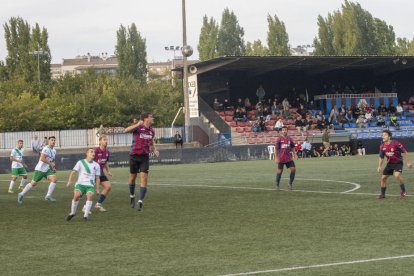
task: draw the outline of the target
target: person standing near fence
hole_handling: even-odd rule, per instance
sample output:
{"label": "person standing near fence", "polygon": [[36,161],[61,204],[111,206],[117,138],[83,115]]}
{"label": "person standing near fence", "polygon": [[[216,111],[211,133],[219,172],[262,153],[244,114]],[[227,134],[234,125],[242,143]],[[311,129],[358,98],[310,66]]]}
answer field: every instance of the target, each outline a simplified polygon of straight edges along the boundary
{"label": "person standing near fence", "polygon": [[54,190],[56,186],[57,179],[56,174],[56,167],[55,163],[56,155],[56,151],[54,148],[57,139],[53,136],[48,137],[48,145],[43,148],[37,166],[36,164],[34,175],[32,179],[31,183],[27,184],[21,193],[18,194],[18,203],[22,205],[24,195],[34,187],[36,186],[38,182],[45,178],[50,181],[49,187],[46,197],[45,195],[45,200],[50,202],[54,202],[56,201],[52,196]]}
{"label": "person standing near fence", "polygon": [[141,114],[141,122],[130,126],[125,129],[125,133],[132,132],[133,136],[130,152],[130,161],[129,159],[130,167],[129,185],[130,193],[130,204],[131,208],[135,208],[135,194],[136,178],[139,171],[141,177],[139,201],[137,203],[138,211],[141,211],[143,207],[143,201],[147,192],[149,165],[149,156],[151,149],[157,158],[158,156],[158,152],[155,147],[154,140],[155,133],[153,128],[151,127],[154,119],[151,113],[145,112]]}
{"label": "person standing near fence", "polygon": [[10,181],[8,193],[14,193],[13,189],[15,182],[20,175],[22,178],[19,187],[19,191],[23,191],[23,187],[27,179],[27,173],[26,169],[27,167],[23,160],[24,151],[23,146],[23,140],[18,140],[17,143],[17,147],[11,151],[10,159],[12,162],[12,169],[11,167],[12,174],[11,183]]}

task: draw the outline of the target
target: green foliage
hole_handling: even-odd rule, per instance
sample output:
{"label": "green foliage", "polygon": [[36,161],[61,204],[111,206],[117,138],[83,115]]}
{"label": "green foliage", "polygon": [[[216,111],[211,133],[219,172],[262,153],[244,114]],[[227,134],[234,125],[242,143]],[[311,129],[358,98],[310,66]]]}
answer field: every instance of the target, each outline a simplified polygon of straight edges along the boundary
{"label": "green foliage", "polygon": [[208,60],[217,57],[217,40],[219,27],[215,19],[211,17],[209,20],[206,14],[203,18],[203,25],[200,32],[198,48],[199,54],[199,59],[202,61]]}
{"label": "green foliage", "polygon": [[[2,108],[0,112],[0,130],[5,131],[44,130],[61,129],[84,129],[97,127],[101,124],[108,126],[126,126],[130,124],[133,118],[138,118],[141,112],[147,111],[153,112],[156,119],[154,126],[159,127],[170,125],[177,111],[182,104],[182,88],[177,84],[174,88],[170,82],[156,81],[148,83],[143,83],[131,76],[126,78],[115,78],[106,74],[97,75],[92,70],[80,75],[66,75],[56,80],[52,81],[50,85],[44,87],[44,98],[32,94],[30,85],[23,81],[10,81],[0,82],[0,96],[2,100]],[[178,124],[182,121],[182,115]]]}
{"label": "green foliage", "polygon": [[395,33],[392,26],[388,25],[385,21],[374,17],[367,11],[362,8],[360,4],[345,0],[340,10],[328,14],[327,18],[318,17],[318,37],[314,39],[315,50],[315,54],[320,55],[394,55],[396,51]]}
{"label": "green foliage", "polygon": [[245,54],[245,48],[243,36],[244,36],[244,32],[243,28],[239,25],[238,20],[234,12],[226,8],[223,12],[220,27],[218,32],[217,43],[217,50],[218,56],[230,55],[235,56],[239,56]]}
{"label": "green foliage", "polygon": [[269,49],[269,55],[278,56],[290,56],[289,42],[289,38],[285,26],[284,22],[280,20],[276,15],[273,18],[269,13],[267,18],[268,24],[267,41]]}
{"label": "green foliage", "polygon": [[137,29],[136,25],[132,22],[131,26],[125,27],[122,24],[117,32],[116,54],[118,61],[118,72],[119,76],[123,78],[127,78],[130,76],[144,83],[146,80],[147,66],[147,62],[146,41],[144,37],[143,39]]}
{"label": "green foliage", "polygon": [[22,79],[27,82],[31,82],[38,81],[38,56],[32,52],[42,50],[42,54],[39,55],[39,64],[41,81],[45,82],[50,80],[50,70],[51,56],[48,44],[48,31],[44,28],[40,28],[39,24],[36,23],[34,27],[31,27],[28,22],[19,17],[12,17],[4,26],[7,53],[6,62],[7,77],[14,80],[18,79]]}
{"label": "green foliage", "polygon": [[252,42],[254,43],[248,42],[247,41],[246,48],[246,55],[251,56],[265,56],[269,54],[269,49],[268,49],[262,44],[261,40],[256,40]]}

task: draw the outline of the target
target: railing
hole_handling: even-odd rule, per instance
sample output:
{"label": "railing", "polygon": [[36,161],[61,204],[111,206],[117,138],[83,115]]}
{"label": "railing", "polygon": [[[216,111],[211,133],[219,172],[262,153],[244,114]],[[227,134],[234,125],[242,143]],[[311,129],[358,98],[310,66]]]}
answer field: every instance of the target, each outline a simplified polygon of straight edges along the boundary
{"label": "railing", "polygon": [[319,95],[315,95],[314,98],[316,100],[332,99],[345,98],[384,98],[397,97],[397,93],[365,93],[363,94],[333,94]]}
{"label": "railing", "polygon": [[200,96],[199,98],[199,108],[203,115],[218,129],[220,133],[231,133],[231,130],[228,124],[215,112],[213,108],[208,105]]}
{"label": "railing", "polygon": [[[98,145],[99,138],[97,134],[99,129],[85,129],[83,130],[66,130],[22,132],[10,132],[0,133],[0,150],[10,150],[16,146],[17,140],[24,140],[24,148],[31,148],[32,141],[36,135],[42,144],[44,137],[56,136],[56,148],[83,148]],[[104,134],[108,137],[108,145],[113,146],[129,146],[131,142],[131,133],[123,133],[123,128],[104,128],[102,132]],[[173,128],[154,128],[156,139],[163,138],[173,137],[177,130],[185,138],[185,129],[182,127],[175,127]]]}

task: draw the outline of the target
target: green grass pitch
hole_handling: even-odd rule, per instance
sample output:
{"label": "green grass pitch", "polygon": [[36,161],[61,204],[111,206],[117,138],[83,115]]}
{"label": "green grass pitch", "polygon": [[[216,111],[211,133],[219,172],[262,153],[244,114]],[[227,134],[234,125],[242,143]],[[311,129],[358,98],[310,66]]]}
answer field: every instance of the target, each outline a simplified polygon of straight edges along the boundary
{"label": "green grass pitch", "polygon": [[[56,203],[49,203],[43,200],[49,183],[43,182],[27,194],[21,208],[17,204],[17,194],[7,194],[9,175],[0,175],[0,253],[1,275],[215,275],[272,270],[268,275],[411,275],[414,270],[414,258],[408,257],[388,260],[346,264],[342,262],[410,255],[414,253],[414,207],[414,197],[408,196],[404,201],[398,198],[399,188],[394,179],[389,180],[388,197],[384,200],[377,200],[380,176],[376,171],[378,157],[374,155],[297,160],[296,191],[287,191],[289,172],[285,170],[281,185],[282,191],[275,192],[275,164],[270,160],[202,164],[155,166],[151,167],[149,187],[143,213],[129,207],[128,168],[113,169],[113,190],[104,204],[108,213],[93,212],[88,222],[82,222],[80,211],[84,198],[78,208],[78,215],[69,223],[64,220],[69,211],[73,188],[66,188],[67,172],[58,172],[59,183],[55,191]],[[404,170],[408,195],[414,194],[414,171]],[[339,263],[331,266],[309,268],[308,266]],[[275,271],[302,266],[302,269]]]}

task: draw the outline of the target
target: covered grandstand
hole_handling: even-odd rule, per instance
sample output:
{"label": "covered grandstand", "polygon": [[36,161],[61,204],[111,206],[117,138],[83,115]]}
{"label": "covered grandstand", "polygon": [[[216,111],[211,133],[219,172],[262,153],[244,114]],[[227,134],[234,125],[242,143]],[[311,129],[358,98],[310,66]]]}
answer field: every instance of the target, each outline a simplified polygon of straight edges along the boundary
{"label": "covered grandstand", "polygon": [[[248,112],[249,121],[236,124],[233,117],[234,109],[220,110],[213,110],[213,102],[216,97],[222,103],[226,98],[234,107],[239,98],[249,98],[254,106],[258,100],[256,93],[257,89],[262,86],[265,92],[264,99],[271,99],[278,98],[280,103],[286,96],[291,102],[300,97],[310,104],[313,113],[320,110],[326,115],[333,106],[340,103],[345,105],[356,104],[361,98],[372,104],[377,108],[381,104],[393,103],[395,105],[399,102],[403,104],[404,113],[399,115],[400,128],[390,128],[396,131],[396,137],[414,137],[414,109],[408,99],[414,95],[414,57],[410,56],[399,57],[393,56],[324,56],[264,57],[226,56],[195,64],[189,67],[190,107],[190,114],[192,118],[192,123],[196,126],[194,138],[199,140],[204,144],[219,143],[222,138],[231,139],[232,145],[247,144],[265,144],[272,143],[278,134],[273,129],[277,116],[266,123],[266,131],[254,135],[251,131],[251,124],[255,117],[254,108]],[[341,124],[331,129],[333,140],[344,141],[351,138],[366,139],[378,138],[382,129],[372,122],[367,124],[367,128],[359,128],[354,124]],[[291,133],[299,142],[309,136],[317,143],[320,136],[320,130],[311,129],[305,133],[296,133],[293,119],[284,119],[284,123],[292,130]],[[291,107],[291,111],[294,116],[297,107]],[[387,120],[386,127],[390,126]]]}

